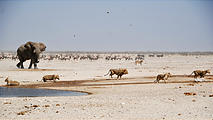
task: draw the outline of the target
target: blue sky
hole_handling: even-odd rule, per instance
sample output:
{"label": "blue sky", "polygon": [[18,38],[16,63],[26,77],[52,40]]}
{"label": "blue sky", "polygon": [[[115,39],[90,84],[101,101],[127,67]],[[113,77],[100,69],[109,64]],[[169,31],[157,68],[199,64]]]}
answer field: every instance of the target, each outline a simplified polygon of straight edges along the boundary
{"label": "blue sky", "polygon": [[42,42],[46,44],[48,51],[128,51],[209,51],[213,51],[213,1],[207,0],[202,1],[196,0],[113,0],[0,0],[0,50],[15,50],[22,44],[28,41]]}

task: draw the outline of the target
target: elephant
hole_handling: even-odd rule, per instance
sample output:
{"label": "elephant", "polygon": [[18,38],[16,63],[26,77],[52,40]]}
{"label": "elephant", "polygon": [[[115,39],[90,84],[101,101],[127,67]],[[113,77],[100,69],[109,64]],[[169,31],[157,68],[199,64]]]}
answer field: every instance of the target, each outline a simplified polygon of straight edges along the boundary
{"label": "elephant", "polygon": [[32,42],[31,41],[27,42],[27,43],[20,46],[17,50],[17,55],[20,62],[16,65],[19,68],[24,69],[23,62],[25,62],[27,60],[31,60],[28,69],[31,69],[32,65],[33,63],[34,65],[34,69],[38,69],[37,64],[38,62],[39,64],[38,58],[39,60],[39,54],[44,51],[45,51],[46,47],[46,45],[40,42],[39,43],[35,42]]}

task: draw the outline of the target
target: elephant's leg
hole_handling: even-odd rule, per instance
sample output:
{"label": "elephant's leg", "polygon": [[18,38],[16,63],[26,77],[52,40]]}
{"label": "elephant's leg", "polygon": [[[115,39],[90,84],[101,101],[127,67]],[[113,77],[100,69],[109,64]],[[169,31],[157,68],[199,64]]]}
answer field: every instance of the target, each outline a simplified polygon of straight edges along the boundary
{"label": "elephant's leg", "polygon": [[21,69],[24,69],[23,62],[21,62]]}
{"label": "elephant's leg", "polygon": [[34,63],[34,69],[38,69],[37,64],[38,63]]}
{"label": "elephant's leg", "polygon": [[20,63],[21,65],[20,61],[16,66],[19,68],[20,68]]}
{"label": "elephant's leg", "polygon": [[24,61],[21,61],[16,65],[19,69],[21,65],[21,69],[24,69],[23,62]]}
{"label": "elephant's leg", "polygon": [[32,61],[31,59],[30,64],[28,68],[29,69],[33,68],[32,67],[33,59]]}
{"label": "elephant's leg", "polygon": [[34,69],[38,69],[37,64],[39,62],[37,58],[35,58],[34,60],[33,58]]}

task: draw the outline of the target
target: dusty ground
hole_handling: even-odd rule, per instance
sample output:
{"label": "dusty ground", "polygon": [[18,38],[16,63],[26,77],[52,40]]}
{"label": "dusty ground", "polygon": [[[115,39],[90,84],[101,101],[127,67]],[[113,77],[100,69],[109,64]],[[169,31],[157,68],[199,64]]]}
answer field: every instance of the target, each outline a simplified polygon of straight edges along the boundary
{"label": "dusty ground", "polygon": [[[135,65],[133,61],[107,61],[103,60],[93,61],[56,61],[40,61],[38,70],[30,70],[26,69],[22,70],[15,68],[18,61],[6,60],[0,60],[0,85],[5,85],[4,79],[8,76],[13,80],[19,81],[21,83],[21,87],[29,87],[55,89],[73,90],[89,92],[91,94],[84,96],[56,97],[36,97],[4,98],[0,98],[1,109],[0,110],[0,119],[82,119],[147,119],[193,119],[202,120],[206,119],[211,120],[213,119],[213,76],[209,75],[205,77],[205,81],[200,83],[195,83],[193,77],[187,77],[193,70],[200,69],[202,70],[207,69],[213,70],[213,55],[203,56],[189,56],[171,55],[160,58],[145,58],[145,62],[141,65]],[[129,70],[129,74],[118,80],[109,78],[109,76],[104,76],[110,68],[126,68]],[[166,84],[162,82],[158,84],[154,83],[156,74],[171,72],[173,75]],[[48,74],[59,74],[61,79],[61,80],[55,83],[49,82],[44,84],[41,80],[42,76]],[[27,67],[29,63],[25,63],[25,67]]]}

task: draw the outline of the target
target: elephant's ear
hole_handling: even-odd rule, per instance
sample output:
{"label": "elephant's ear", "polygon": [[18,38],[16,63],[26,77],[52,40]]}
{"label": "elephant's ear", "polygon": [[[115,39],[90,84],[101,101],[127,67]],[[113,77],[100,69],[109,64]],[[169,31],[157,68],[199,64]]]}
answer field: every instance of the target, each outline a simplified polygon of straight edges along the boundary
{"label": "elephant's ear", "polygon": [[33,46],[32,49],[33,47],[32,51],[33,50],[32,52],[35,54],[39,55],[42,51],[37,47],[39,46]]}
{"label": "elephant's ear", "polygon": [[35,50],[34,48],[33,53],[36,53],[36,49]]}

